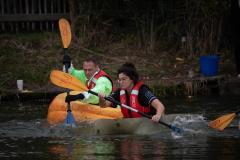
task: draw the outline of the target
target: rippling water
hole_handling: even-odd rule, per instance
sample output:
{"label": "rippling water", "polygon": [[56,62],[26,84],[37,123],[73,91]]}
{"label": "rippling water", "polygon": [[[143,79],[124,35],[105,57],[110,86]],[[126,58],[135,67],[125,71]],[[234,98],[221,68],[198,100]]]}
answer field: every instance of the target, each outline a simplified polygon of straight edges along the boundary
{"label": "rippling water", "polygon": [[167,114],[177,113],[188,114],[183,116],[177,116],[173,123],[178,126],[184,129],[184,135],[177,136],[170,132],[161,132],[151,135],[125,135],[121,134],[111,135],[99,135],[89,134],[88,130],[88,126],[85,122],[80,124],[77,129],[69,128],[63,125],[50,126],[46,120],[48,106],[49,102],[1,102],[0,107],[0,159],[47,159],[51,160],[90,159],[102,159],[106,160],[117,159],[152,159],[230,159],[239,159],[240,143],[240,131],[238,127],[239,118],[236,118],[229,127],[222,132],[217,132],[207,127],[207,122],[224,114],[236,111],[240,109],[240,104],[239,97],[208,97],[185,99],[187,98],[173,98],[161,99],[166,107]]}

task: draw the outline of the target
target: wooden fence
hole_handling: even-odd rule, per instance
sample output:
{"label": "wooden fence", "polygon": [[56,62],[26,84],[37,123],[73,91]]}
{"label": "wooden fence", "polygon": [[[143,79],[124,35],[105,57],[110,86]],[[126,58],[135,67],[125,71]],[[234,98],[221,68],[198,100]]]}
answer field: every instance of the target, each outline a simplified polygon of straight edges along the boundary
{"label": "wooden fence", "polygon": [[56,29],[57,29],[58,25],[57,26],[58,19],[62,18],[63,17],[67,18],[69,17],[69,13],[68,0],[0,0],[0,33],[6,32],[10,32],[33,31],[52,31]]}

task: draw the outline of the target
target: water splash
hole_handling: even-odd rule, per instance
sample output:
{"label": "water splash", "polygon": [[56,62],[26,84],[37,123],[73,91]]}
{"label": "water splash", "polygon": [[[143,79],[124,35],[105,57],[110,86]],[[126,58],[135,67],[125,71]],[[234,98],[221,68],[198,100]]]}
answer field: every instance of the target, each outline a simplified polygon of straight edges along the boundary
{"label": "water splash", "polygon": [[206,134],[206,133],[208,129],[206,118],[201,115],[191,114],[187,114],[189,115],[177,115],[172,123],[174,126],[178,126],[178,127],[183,129],[183,133],[182,134],[178,134],[174,132],[171,133],[174,138],[176,139],[181,138],[185,136],[192,136],[202,134]]}

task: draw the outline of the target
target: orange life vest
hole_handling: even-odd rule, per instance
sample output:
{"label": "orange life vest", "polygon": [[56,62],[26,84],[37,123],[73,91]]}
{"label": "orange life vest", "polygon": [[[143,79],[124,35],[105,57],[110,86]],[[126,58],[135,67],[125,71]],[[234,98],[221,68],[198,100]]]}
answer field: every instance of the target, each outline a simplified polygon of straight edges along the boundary
{"label": "orange life vest", "polygon": [[[133,88],[130,95],[129,102],[129,106],[140,111],[145,113],[148,114],[150,113],[150,106],[143,106],[139,103],[138,98],[139,91],[140,87],[144,84],[141,81],[137,83]],[[122,107],[121,108],[122,113],[125,118],[135,118],[142,117],[141,115],[126,108]],[[120,98],[121,104],[123,104],[128,105],[127,102],[126,91],[124,90],[120,90]]]}
{"label": "orange life vest", "polygon": [[95,87],[97,79],[104,76],[106,77],[111,81],[112,85],[112,92],[116,90],[116,88],[113,81],[110,76],[111,75],[109,75],[105,72],[102,70],[101,70],[96,74],[95,75],[91,80],[89,84],[87,79],[86,84],[86,85],[88,89],[91,89]]}

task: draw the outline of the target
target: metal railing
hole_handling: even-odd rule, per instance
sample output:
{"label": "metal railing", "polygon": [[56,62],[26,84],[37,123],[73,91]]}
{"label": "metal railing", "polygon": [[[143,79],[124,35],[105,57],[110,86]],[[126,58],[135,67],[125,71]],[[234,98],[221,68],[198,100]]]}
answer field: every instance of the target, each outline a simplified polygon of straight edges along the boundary
{"label": "metal railing", "polygon": [[57,24],[58,19],[63,17],[67,18],[69,17],[68,0],[0,0],[0,32],[8,32],[31,31],[52,31],[56,29],[57,29],[58,25]]}

